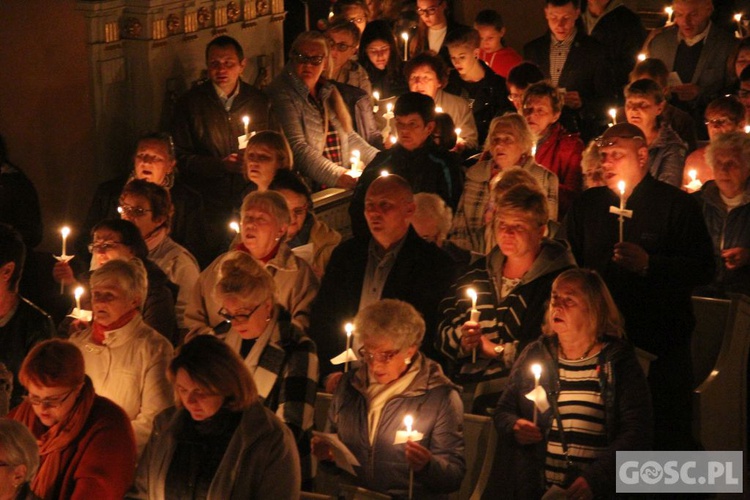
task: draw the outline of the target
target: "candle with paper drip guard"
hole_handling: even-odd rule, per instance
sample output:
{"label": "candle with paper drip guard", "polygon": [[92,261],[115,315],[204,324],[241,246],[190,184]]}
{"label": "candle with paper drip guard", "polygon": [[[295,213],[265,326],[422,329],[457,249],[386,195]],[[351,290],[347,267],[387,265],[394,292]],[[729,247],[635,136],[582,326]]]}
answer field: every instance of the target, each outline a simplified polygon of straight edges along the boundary
{"label": "candle with paper drip guard", "polygon": [[697,171],[694,169],[692,169],[687,172],[690,179],[691,179],[689,183],[685,186],[688,192],[693,192],[697,191],[702,188],[702,183],[697,177]]}
{"label": "candle with paper drip guard", "polygon": [[[474,322],[478,322],[480,318],[480,312],[476,309],[478,295],[476,291],[472,288],[468,288],[466,291],[467,296],[471,299],[472,303],[470,314],[470,321]],[[472,363],[476,363],[476,346],[472,351]]]}
{"label": "candle with paper drip guard", "polygon": [[610,206],[610,213],[618,215],[619,225],[619,242],[622,243],[624,239],[623,237],[623,233],[624,218],[632,218],[633,212],[632,210],[627,210],[624,208],[625,204],[625,182],[621,180],[618,183],[618,187],[620,194],[620,201],[619,208],[614,206]]}
{"label": "candle with paper drip guard", "polygon": [[[64,226],[61,228],[62,244],[61,255],[53,257],[60,262],[67,262],[71,260],[75,255],[68,255],[66,243],[67,243],[67,238],[71,231],[68,226]],[[64,282],[61,281],[60,286],[60,294],[64,294]]]}
{"label": "candle with paper drip guard", "polygon": [[92,311],[84,310],[81,308],[81,304],[80,300],[84,292],[84,287],[79,286],[74,289],[74,295],[76,303],[76,306],[71,313],[67,315],[67,316],[72,318],[89,322],[92,320]]}
{"label": "candle with paper drip guard", "polygon": [[[396,436],[394,441],[394,445],[402,444],[411,441],[419,441],[423,439],[423,434],[412,428],[413,426],[414,420],[412,416],[407,414],[404,418],[404,424],[406,431],[400,430],[396,432]],[[408,499],[413,498],[413,492],[414,472],[412,467],[410,467],[409,494]]]}
{"label": "candle with paper drip guard", "polygon": [[667,20],[665,24],[665,27],[670,26],[674,23],[672,19],[674,12],[673,8],[670,6],[666,7],[665,7],[664,11],[667,15]]}
{"label": "candle with paper drip guard", "polygon": [[608,113],[612,119],[612,123],[609,124],[610,127],[616,125],[617,123],[617,109],[615,108],[609,108]]}
{"label": "candle with paper drip guard", "polygon": [[408,32],[402,32],[401,36],[404,41],[404,61],[408,61],[409,47],[408,49],[409,36]]}
{"label": "candle with paper drip guard", "polygon": [[373,98],[375,103],[373,107],[373,113],[377,113],[379,111],[379,107],[378,103],[380,99],[380,94],[378,91],[374,91],[373,94]]}
{"label": "candle with paper drip guard", "polygon": [[361,160],[361,155],[359,150],[353,150],[350,160],[351,167],[349,175],[354,178],[360,177],[363,171],[364,166]]}
{"label": "candle with paper drip guard", "polygon": [[345,351],[334,357],[329,361],[334,365],[344,364],[344,371],[348,373],[349,366],[349,362],[358,360],[352,348],[352,335],[354,331],[354,325],[351,323],[346,323],[344,327],[346,334],[346,346]]}
{"label": "candle with paper drip guard", "polygon": [[242,117],[242,121],[244,126],[244,135],[238,137],[238,149],[241,150],[246,149],[248,141],[250,137],[249,132],[249,128],[250,118],[247,114]]}
{"label": "candle with paper drip guard", "polygon": [[382,116],[386,120],[386,124],[382,131],[382,137],[385,138],[389,137],[391,133],[391,121],[394,117],[393,108],[393,103],[388,102],[386,106],[386,113]]}

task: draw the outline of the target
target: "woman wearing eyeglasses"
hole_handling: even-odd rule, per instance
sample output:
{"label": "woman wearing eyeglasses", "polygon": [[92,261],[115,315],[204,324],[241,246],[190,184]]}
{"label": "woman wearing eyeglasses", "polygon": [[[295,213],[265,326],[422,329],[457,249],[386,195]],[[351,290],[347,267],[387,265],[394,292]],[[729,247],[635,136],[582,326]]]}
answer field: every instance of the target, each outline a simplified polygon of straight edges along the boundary
{"label": "woman wearing eyeglasses", "polygon": [[96,394],[90,378],[85,375],[83,358],[79,349],[68,341],[53,339],[41,343],[34,347],[24,361],[19,376],[20,381],[28,391],[27,399],[8,414],[10,418],[20,422],[29,428],[39,444],[39,468],[35,478],[31,481],[31,491],[44,500],[63,499],[122,499],[133,480],[136,462],[136,445],[129,419],[122,409],[111,401]]}
{"label": "woman wearing eyeglasses", "polygon": [[367,165],[378,151],[353,130],[351,116],[341,95],[334,85],[323,76],[331,64],[329,42],[323,34],[311,31],[300,34],[293,43],[289,53],[290,59],[282,72],[272,83],[267,91],[271,99],[272,112],[280,123],[292,149],[295,164],[300,171],[319,185],[352,189],[356,183],[355,177],[349,175],[350,160],[353,150],[359,150],[361,160]]}
{"label": "woman wearing eyeglasses", "polygon": [[[354,467],[357,476],[348,478],[357,485],[398,498],[408,498],[411,469],[413,471],[413,497],[440,499],[459,489],[465,473],[463,427],[463,408],[457,387],[449,381],[438,364],[420,353],[419,348],[425,334],[425,324],[420,314],[409,304],[393,299],[384,299],[359,311],[354,321],[355,331],[363,345],[359,352],[363,364],[344,375],[335,392],[328,414],[328,432],[336,433],[361,464]],[[313,453],[319,460],[330,461],[333,457],[331,447],[319,438],[313,438]],[[422,434],[421,438],[413,435],[408,442],[394,443],[398,432],[408,430],[404,422],[407,415],[413,417],[412,429]]]}
{"label": "woman wearing eyeglasses", "polygon": [[139,452],[143,449],[151,433],[154,417],[170,405],[170,387],[166,377],[166,368],[173,351],[170,342],[143,321],[140,311],[146,296],[147,287],[146,270],[138,259],[124,260],[115,259],[106,263],[92,273],[90,284],[93,321],[90,327],[71,336],[69,340],[80,349],[84,357],[86,373],[91,379],[97,393],[113,401],[125,410],[132,423]]}
{"label": "woman wearing eyeglasses", "polygon": [[[91,269],[97,269],[110,260],[129,260],[135,258],[139,259],[146,269],[148,281],[148,289],[142,311],[143,321],[176,345],[177,339],[177,327],[175,311],[175,295],[174,286],[163,271],[153,262],[148,259],[148,249],[137,227],[131,221],[116,219],[101,221],[92,229],[92,242],[88,248],[92,255]],[[91,271],[82,272],[76,277],[69,263],[57,262],[53,270],[53,277],[71,287],[80,286],[87,288]],[[87,310],[90,295],[84,292],[82,307]],[[87,326],[79,322],[72,325],[72,330]],[[65,331],[64,335],[71,335],[72,331]],[[66,328],[61,325],[61,330]]]}
{"label": "woman wearing eyeglasses", "polygon": [[30,488],[30,482],[34,477],[39,465],[39,449],[35,439],[28,428],[21,423],[7,418],[0,418],[0,500],[39,500],[37,496],[33,494]]}

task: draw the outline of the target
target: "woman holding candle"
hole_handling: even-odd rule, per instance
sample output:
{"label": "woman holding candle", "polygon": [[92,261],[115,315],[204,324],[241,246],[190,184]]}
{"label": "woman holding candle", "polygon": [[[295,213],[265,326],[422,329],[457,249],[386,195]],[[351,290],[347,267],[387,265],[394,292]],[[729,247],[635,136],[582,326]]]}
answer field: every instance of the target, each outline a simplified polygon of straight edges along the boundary
{"label": "woman holding candle", "polygon": [[[353,478],[358,485],[399,498],[406,498],[410,487],[409,470],[413,470],[413,489],[415,498],[447,498],[448,494],[459,489],[465,472],[465,464],[463,456],[464,442],[462,433],[463,409],[457,388],[443,374],[439,365],[418,351],[425,332],[425,324],[420,314],[409,304],[393,299],[384,299],[363,309],[356,316],[354,326],[363,346],[359,351],[363,362],[359,368],[344,375],[335,392],[329,411],[328,424],[329,432],[337,433],[342,442],[349,448],[362,465],[354,467],[358,477]],[[412,430],[422,434],[422,439],[394,445],[397,432],[406,430],[403,418],[412,415]],[[313,438],[313,453],[319,460],[332,460],[332,449],[321,440]]]}
{"label": "woman holding candle", "polygon": [[695,195],[701,204],[704,218],[713,242],[717,273],[711,286],[700,292],[725,297],[727,292],[750,294],[750,135],[737,131],[720,135],[713,139],[707,149],[706,158],[714,173],[714,180],[706,182],[700,191]]}
{"label": "woman holding candle", "polygon": [[490,184],[502,173],[513,167],[520,167],[529,172],[539,183],[546,195],[549,218],[556,221],[558,210],[558,179],[556,175],[536,163],[532,153],[534,139],[525,119],[521,115],[513,113],[492,120],[483,153],[479,161],[467,170],[464,188],[448,239],[466,249],[485,254],[485,243],[484,238],[485,226],[484,217],[490,196]]}
{"label": "woman holding candle", "polygon": [[263,405],[252,377],[239,356],[223,342],[209,335],[200,335],[180,348],[168,367],[168,376],[174,387],[174,405],[157,416],[151,438],[138,465],[135,483],[126,498],[133,499],[163,500],[167,498],[242,499],[299,499],[300,467],[291,432]]}
{"label": "woman holding candle", "polygon": [[[473,264],[468,272],[457,281],[440,304],[441,315],[436,346],[451,366],[454,380],[468,385],[464,390],[482,393],[483,397],[475,399],[473,411],[483,413],[495,406],[501,389],[500,378],[506,376],[515,358],[515,352],[537,338],[543,322],[545,306],[553,280],[563,271],[575,266],[575,260],[566,246],[558,241],[546,238],[548,213],[545,196],[537,186],[519,184],[500,195],[495,204],[493,223],[497,245],[485,257]],[[478,321],[471,318],[472,303],[467,294],[467,288],[473,288],[477,294]],[[476,362],[472,362],[472,354],[476,349]]]}
{"label": "woman holding candle", "polygon": [[[495,487],[501,487],[505,498],[540,498],[547,488],[562,488],[567,498],[608,498],[615,494],[615,459],[617,451],[650,449],[652,438],[652,409],[647,382],[631,345],[624,340],[621,318],[607,287],[595,270],[573,269],[563,273],[554,281],[543,336],[528,346],[521,354],[515,364],[494,416],[495,425],[501,435],[511,438],[507,445],[512,449],[499,451],[498,457],[514,456],[504,466]],[[540,385],[546,392],[549,409],[538,412],[537,424],[532,423],[535,405],[525,396],[536,386],[531,367],[535,364],[541,365]]]}
{"label": "woman holding candle", "polygon": [[136,446],[130,421],[121,408],[111,401],[96,394],[90,378],[85,374],[83,358],[78,348],[69,342],[53,338],[34,347],[24,361],[18,378],[28,392],[26,399],[7,416],[22,423],[30,430],[39,444],[40,459],[38,472],[31,482],[31,490],[37,497],[45,499],[123,498],[133,479],[136,462]]}

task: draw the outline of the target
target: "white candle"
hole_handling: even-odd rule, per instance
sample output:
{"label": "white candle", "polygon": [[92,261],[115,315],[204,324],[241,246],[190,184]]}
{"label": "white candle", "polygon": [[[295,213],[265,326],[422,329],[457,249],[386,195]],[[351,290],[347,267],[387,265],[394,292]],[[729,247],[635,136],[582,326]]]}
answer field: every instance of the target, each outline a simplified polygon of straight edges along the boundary
{"label": "white candle", "polygon": [[238,234],[240,233],[240,227],[237,221],[231,221],[229,224],[229,228],[234,231]]}
{"label": "white candle", "polygon": [[666,26],[670,26],[672,23],[673,9],[670,5],[664,9],[664,11],[667,15],[667,21],[665,25]]}
{"label": "white candle", "polygon": [[63,257],[67,256],[66,249],[66,240],[70,233],[70,229],[68,226],[64,226],[61,230],[62,240],[62,255]]}
{"label": "white candle", "polygon": [[460,141],[460,137],[462,130],[461,128],[455,128],[454,131],[456,135],[458,141],[459,139]]}
{"label": "white candle", "polygon": [[623,241],[623,232],[624,218],[621,211],[624,211],[624,207],[625,201],[624,202],[625,188],[625,183],[622,179],[618,183],[618,189],[620,193],[620,208],[621,214],[619,218],[619,242],[622,243]]}
{"label": "white candle", "polygon": [[378,91],[374,91],[373,94],[373,98],[375,103],[373,107],[373,113],[377,113],[379,111],[379,107],[378,102],[380,99],[380,94]]}
{"label": "white candle", "polygon": [[408,49],[409,34],[406,32],[402,32],[401,36],[404,41],[404,61],[407,61],[408,59],[409,47]]}
{"label": "white candle", "polygon": [[[413,417],[410,415],[406,415],[404,419],[404,424],[406,427],[407,436],[411,437],[413,430],[412,428],[413,424]],[[409,480],[409,491],[408,496],[409,500],[413,499],[413,492],[414,472],[412,467],[410,466],[409,471],[410,469]]]}
{"label": "white candle", "polygon": [[743,38],[742,19],[742,14],[740,13],[736,13],[733,17],[734,20],[737,24],[737,32],[736,34],[737,38]]}
{"label": "white candle", "polygon": [[359,166],[361,155],[359,150],[352,150],[352,155],[350,159],[351,165],[351,169],[354,170],[359,170]]}
{"label": "white candle", "polygon": [[348,372],[349,366],[349,351],[351,347],[351,343],[352,335],[354,329],[354,325],[351,323],[346,323],[345,327],[345,331],[347,336],[345,352],[345,364],[344,369],[345,373]]}
{"label": "white candle", "polygon": [[386,106],[386,112],[382,117],[385,118],[386,122],[385,126],[381,133],[383,138],[385,138],[389,136],[391,132],[391,120],[394,116],[393,109],[393,103],[388,102]]}
{"label": "white candle", "polygon": [[610,116],[612,119],[612,124],[609,126],[616,125],[617,123],[616,119],[617,115],[617,109],[615,108],[610,108],[608,112]]}
{"label": "white candle", "polygon": [[404,419],[404,425],[406,426],[407,434],[412,435],[413,417],[410,415],[406,415]]}
{"label": "white candle", "polygon": [[242,119],[244,126],[244,133],[247,137],[248,133],[248,129],[250,121],[250,117],[247,115],[246,115],[242,117]]}
{"label": "white candle", "polygon": [[[532,364],[531,369],[535,378],[535,390],[539,385],[542,368],[540,364]],[[534,403],[533,423],[536,425],[537,423],[537,419],[538,411],[536,403]]]}
{"label": "white candle", "polygon": [[83,287],[80,286],[75,288],[74,293],[76,304],[76,308],[78,313],[80,313],[81,309],[81,305],[80,301],[82,294],[83,296],[84,291]]}
{"label": "white candle", "polygon": [[[474,322],[478,322],[479,318],[479,312],[476,307],[478,295],[474,288],[468,288],[466,291],[467,296],[471,298],[472,302],[472,307],[470,311],[470,321]],[[476,351],[477,351],[476,347],[472,351],[472,363],[476,363]]]}

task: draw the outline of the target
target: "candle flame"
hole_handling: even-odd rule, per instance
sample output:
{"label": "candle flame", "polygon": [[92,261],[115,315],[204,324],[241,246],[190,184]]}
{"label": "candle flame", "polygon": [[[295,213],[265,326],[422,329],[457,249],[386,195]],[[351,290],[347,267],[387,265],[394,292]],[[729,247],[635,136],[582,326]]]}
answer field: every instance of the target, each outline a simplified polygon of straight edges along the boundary
{"label": "candle flame", "polygon": [[[67,238],[69,235],[71,230],[70,229],[68,226],[65,226],[61,228],[61,233],[63,237],[63,238]],[[118,206],[118,211],[120,210]]]}
{"label": "candle flame", "polygon": [[664,12],[671,17],[673,13],[673,8],[670,6],[666,7],[665,6]]}
{"label": "candle flame", "polygon": [[393,108],[393,104],[391,103],[387,103],[386,108],[387,112],[389,113],[391,112]]}
{"label": "candle flame", "polygon": [[746,134],[750,134],[750,125],[746,125],[744,129],[744,130]]}
{"label": "candle flame", "polygon": [[78,300],[80,299],[84,292],[84,291],[83,287],[80,286],[75,288],[74,293],[75,299]]}
{"label": "candle flame", "polygon": [[435,107],[435,112],[438,113],[443,113],[443,111],[442,107],[438,106]]}
{"label": "candle flame", "polygon": [[696,180],[697,176],[697,172],[695,169],[691,169],[690,171],[689,169],[688,176],[690,177],[691,181],[692,182],[694,182]]}
{"label": "candle flame", "polygon": [[390,142],[395,145],[397,143],[397,139],[396,136],[392,135],[390,137]]}
{"label": "candle flame", "polygon": [[625,182],[622,180],[618,182],[618,188],[619,190],[621,195],[624,195],[625,193]]}
{"label": "candle flame", "polygon": [[229,227],[234,231],[239,234],[240,232],[240,228],[238,222],[234,221],[233,221],[229,223]]}
{"label": "candle flame", "polygon": [[733,17],[735,22],[740,22],[742,19],[742,15],[741,13],[737,13],[733,15],[735,16]]}
{"label": "candle flame", "polygon": [[345,330],[348,338],[349,337],[352,335],[352,334],[354,330],[354,325],[350,322],[345,324]]}
{"label": "candle flame", "polygon": [[352,151],[352,156],[356,157],[359,161],[361,154],[360,156],[360,151],[355,149],[355,150]]}
{"label": "candle flame", "polygon": [[468,288],[466,291],[466,295],[474,301],[478,300],[477,299],[477,292],[472,288]]}
{"label": "candle flame", "polygon": [[413,417],[410,415],[406,415],[404,418],[404,422],[405,426],[410,430],[413,424]]}
{"label": "candle flame", "polygon": [[374,100],[379,101],[380,99],[380,93],[378,91],[374,91],[373,94],[373,96]]}
{"label": "candle flame", "polygon": [[610,108],[608,112],[610,116],[611,116],[614,121],[615,118],[616,120],[617,112],[616,108]]}
{"label": "candle flame", "polygon": [[462,131],[462,129],[460,128],[455,128],[455,130],[454,130],[457,137],[459,137]]}
{"label": "candle flame", "polygon": [[644,61],[647,57],[648,56],[644,53],[639,53],[637,57],[637,60],[640,61]]}
{"label": "candle flame", "polygon": [[533,373],[535,377],[535,379],[539,379],[541,375],[542,368],[540,364],[536,363],[531,366],[531,370]]}
{"label": "candle flame", "polygon": [[404,41],[408,41],[409,37],[409,34],[407,32],[403,32],[402,31],[401,36]]}
{"label": "candle flame", "polygon": [[386,170],[381,170],[380,175],[381,177],[385,177],[389,176],[389,172]]}
{"label": "candle flame", "polygon": [[250,117],[247,115],[246,115],[242,117],[243,124],[247,127],[249,125],[250,121]]}

